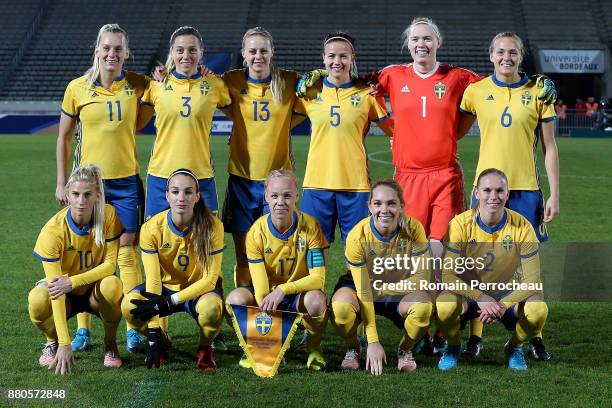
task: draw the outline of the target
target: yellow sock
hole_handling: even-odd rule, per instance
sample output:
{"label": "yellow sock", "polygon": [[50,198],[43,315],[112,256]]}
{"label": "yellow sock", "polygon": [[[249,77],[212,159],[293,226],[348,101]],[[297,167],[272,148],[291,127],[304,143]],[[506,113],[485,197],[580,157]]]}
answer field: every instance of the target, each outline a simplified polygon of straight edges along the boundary
{"label": "yellow sock", "polygon": [[479,337],[482,338],[483,332],[483,324],[478,318],[474,318],[476,319],[472,319],[469,323],[470,327],[470,335],[474,335]]}
{"label": "yellow sock", "polygon": [[91,331],[92,319],[92,315],[86,312],[81,312],[83,313],[78,313],[76,316],[77,320],[78,328],[83,328],[88,330]]}
{"label": "yellow sock", "polygon": [[436,306],[438,322],[438,326],[442,331],[449,345],[459,345],[461,341],[460,334],[460,318],[463,308],[461,298],[456,295],[451,294],[449,295],[440,295],[436,301]]}
{"label": "yellow sock", "polygon": [[123,285],[124,294],[128,293],[135,287],[143,282],[141,274],[140,263],[137,254],[136,246],[120,246],[117,261],[119,269],[121,281]]}
{"label": "yellow sock", "polygon": [[521,343],[534,337],[538,334],[541,334],[541,331],[546,321],[548,313],[548,308],[545,302],[541,301],[534,301],[525,303],[522,313],[519,313],[518,320],[516,327],[516,337]]}
{"label": "yellow sock", "polygon": [[48,341],[57,341],[57,335],[53,318],[50,296],[46,285],[38,285],[29,292],[28,299],[28,309],[31,321],[37,327],[44,333]]}
{"label": "yellow sock", "polygon": [[328,311],[326,307],[324,314],[317,316],[310,316],[305,314],[302,322],[309,335],[307,342],[307,350],[319,349],[320,347],[321,340],[328,318]]}
{"label": "yellow sock", "polygon": [[117,328],[122,316],[121,309],[121,302],[123,295],[121,280],[114,275],[111,275],[104,278],[95,285],[94,290],[94,295],[99,304],[99,313],[104,325],[105,337],[105,342],[115,342]]}
{"label": "yellow sock", "polygon": [[201,298],[196,305],[196,310],[198,314],[198,324],[200,329],[199,344],[201,346],[206,346],[211,344],[220,331],[223,320],[223,302],[221,298],[217,296],[207,296]]}
{"label": "yellow sock", "polygon": [[349,349],[359,349],[359,344],[357,332],[358,326],[362,326],[357,321],[357,314],[354,308],[350,303],[343,301],[333,301],[331,304],[331,322],[337,332],[345,341]]}
{"label": "yellow sock", "polygon": [[411,350],[414,346],[423,336],[429,327],[431,320],[433,308],[433,303],[426,301],[428,302],[415,302],[410,307],[404,322],[404,337],[400,345],[403,350]]}

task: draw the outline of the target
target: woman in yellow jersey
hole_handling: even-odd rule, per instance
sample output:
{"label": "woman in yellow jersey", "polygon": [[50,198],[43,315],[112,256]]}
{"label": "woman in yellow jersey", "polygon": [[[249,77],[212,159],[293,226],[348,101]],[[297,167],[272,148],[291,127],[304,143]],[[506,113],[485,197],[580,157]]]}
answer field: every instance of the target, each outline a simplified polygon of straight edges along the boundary
{"label": "woman in yellow jersey", "polygon": [[357,73],[354,42],[353,38],[342,32],[327,34],[323,46],[323,60],[328,76],[314,84],[299,101],[305,114],[309,117],[312,124],[312,131],[304,182],[304,194],[301,206],[302,211],[312,215],[318,220],[328,241],[333,242],[336,223],[340,226],[343,242],[354,225],[368,215],[368,196],[370,188],[366,151],[364,143],[371,122],[377,122],[381,128],[390,135],[392,134],[384,99],[371,97],[369,86],[357,79]]}
{"label": "woman in yellow jersey", "polygon": [[[71,140],[76,128],[78,141],[74,161],[75,167],[93,163],[101,169],[105,187],[106,202],[114,206],[118,216],[125,228],[125,233],[121,236],[118,262],[121,279],[125,288],[128,289],[142,282],[141,274],[135,246],[141,221],[141,210],[144,200],[142,184],[138,175],[139,170],[136,152],[135,135],[137,129],[145,125],[151,117],[139,108],[139,101],[149,81],[146,76],[122,70],[129,53],[127,33],[116,24],[107,24],[100,28],[96,42],[92,67],[82,76],[70,82],[66,89],[62,105],[56,152],[57,170],[57,184],[55,196],[58,203],[65,204],[64,188],[66,180]],[[90,346],[89,315],[78,315],[79,328],[72,344],[73,350],[85,350]],[[128,352],[142,349],[144,339],[134,330],[128,326],[127,341]]]}
{"label": "woman in yellow jersey", "polygon": [[167,179],[166,196],[170,209],[157,214],[148,220],[142,227],[140,242],[146,281],[124,296],[122,311],[125,318],[148,335],[146,351],[146,364],[148,368],[159,367],[167,353],[168,340],[160,325],[159,318],[181,311],[189,313],[197,322],[199,329],[199,340],[197,354],[197,366],[204,371],[213,371],[216,367],[211,346],[221,327],[223,312],[221,265],[224,248],[224,234],[222,222],[211,213],[201,199],[198,180],[195,174],[187,169],[178,169],[171,173]]}
{"label": "woman in yellow jersey", "polygon": [[185,26],[177,29],[171,36],[169,44],[169,52],[166,64],[166,76],[163,82],[151,82],[142,99],[143,105],[155,110],[156,116],[155,122],[157,133],[148,168],[145,214],[146,219],[168,208],[165,195],[168,176],[177,168],[190,168],[198,179],[200,196],[210,211],[214,212],[218,210],[217,194],[209,142],[214,112],[218,108],[227,107],[231,102],[227,88],[221,79],[212,75],[202,76],[198,71],[198,63],[203,58],[204,48],[200,33],[193,27]]}
{"label": "woman in yellow jersey", "polygon": [[[494,66],[494,74],[476,83],[469,85],[465,92],[461,104],[461,110],[476,116],[481,132],[480,154],[476,174],[477,178],[482,170],[493,167],[500,169],[507,175],[509,184],[508,208],[518,212],[530,221],[540,242],[548,241],[548,236],[545,224],[552,221],[559,214],[559,160],[554,128],[554,121],[556,114],[552,105],[546,105],[536,97],[539,89],[525,74],[518,72],[525,51],[521,39],[513,32],[498,33],[492,40],[489,48],[490,59]],[[545,205],[541,188],[539,171],[537,167],[537,146],[541,136],[550,195]],[[532,357],[542,361],[550,359],[550,355],[546,350],[540,334],[530,342],[529,350]],[[472,196],[472,204],[476,202],[476,196]]]}
{"label": "woman in yellow jersey", "polygon": [[47,341],[38,362],[62,375],[70,372],[74,359],[66,319],[84,311],[97,315],[104,322],[104,367],[120,368],[122,364],[116,345],[116,332],[121,316],[120,304],[122,296],[122,283],[115,275],[120,236],[124,230],[113,207],[105,204],[103,182],[100,169],[94,165],[88,164],[73,171],[64,189],[65,201],[69,204],[49,220],[41,230],[34,249],[34,256],[42,261],[45,277],[30,292],[28,298],[28,308],[31,321],[45,334]]}
{"label": "woman in yellow jersey", "polygon": [[229,145],[230,152],[228,165],[229,179],[223,210],[223,219],[225,230],[232,233],[235,245],[236,257],[235,280],[236,287],[251,284],[245,246],[246,233],[254,222],[261,216],[270,211],[264,196],[264,182],[270,171],[279,169],[292,170],[294,166],[290,140],[290,128],[306,118],[294,112],[296,86],[298,73],[279,69],[273,62],[274,49],[272,35],[260,26],[245,31],[242,42],[242,55],[246,69],[227,71],[222,77],[229,90],[232,101],[231,106],[223,111],[233,120],[233,127]]}
{"label": "woman in yellow jersey", "polygon": [[[325,277],[325,265],[323,250],[327,245],[317,221],[312,217],[297,210],[298,188],[297,177],[287,170],[273,170],[265,181],[265,197],[269,205],[270,213],[259,218],[250,229],[246,238],[246,248],[252,281],[252,285],[239,287],[231,292],[226,299],[228,304],[258,306],[264,311],[283,310],[304,313],[303,323],[309,335],[307,345],[308,356],[307,367],[314,370],[320,370],[326,365],[320,346],[321,337],[327,320],[326,296],[323,292]],[[239,364],[245,368],[247,360],[243,358]]]}
{"label": "woman in yellow jersey", "polygon": [[[380,375],[387,360],[377,332],[375,315],[385,316],[403,331],[403,338],[399,346],[397,367],[399,371],[415,371],[417,367],[411,350],[426,332],[432,315],[432,299],[428,291],[420,289],[422,283],[429,283],[431,279],[429,245],[423,226],[419,221],[405,214],[405,206],[401,187],[393,180],[382,180],[373,185],[368,204],[371,215],[361,221],[349,232],[346,243],[346,259],[351,271],[340,278],[336,286],[331,300],[332,322],[337,331],[345,340],[347,348],[341,367],[348,370],[358,370],[360,366],[360,346],[357,335],[358,323],[363,322],[368,344],[367,349],[366,368],[374,375]],[[387,263],[400,259],[411,259],[412,267],[407,269],[405,264]],[[396,282],[410,282],[399,287]]]}
{"label": "woman in yellow jersey", "polygon": [[460,330],[470,319],[478,318],[483,324],[491,324],[500,321],[513,334],[505,346],[509,368],[515,370],[527,370],[521,343],[533,338],[541,331],[547,318],[548,310],[543,298],[540,276],[539,243],[534,230],[529,221],[517,212],[505,208],[509,197],[508,180],[503,172],[497,169],[490,168],[482,171],[478,176],[474,193],[477,201],[474,208],[456,216],[451,222],[444,240],[446,251],[443,265],[442,284],[447,285],[436,299],[436,309],[440,326],[449,344],[438,364],[439,369],[446,371],[455,368],[459,359],[460,341]]}

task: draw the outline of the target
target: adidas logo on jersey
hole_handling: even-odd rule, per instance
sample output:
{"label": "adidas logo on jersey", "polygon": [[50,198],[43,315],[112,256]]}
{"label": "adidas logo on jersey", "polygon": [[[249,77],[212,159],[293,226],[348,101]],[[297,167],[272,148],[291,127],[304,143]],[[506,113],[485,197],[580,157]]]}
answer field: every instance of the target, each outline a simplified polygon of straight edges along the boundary
{"label": "adidas logo on jersey", "polygon": [[493,101],[494,99],[493,95],[489,95],[486,99],[488,101]]}
{"label": "adidas logo on jersey", "polygon": [[91,95],[91,98],[95,98],[95,97],[99,96],[97,92],[94,91]]}
{"label": "adidas logo on jersey", "polygon": [[475,239],[471,239],[470,241],[469,239],[469,244],[473,244],[472,245],[477,243]]}
{"label": "adidas logo on jersey", "polygon": [[169,84],[163,89],[166,91],[173,91],[173,89],[171,85]]}
{"label": "adidas logo on jersey", "polygon": [[407,86],[409,85],[405,85],[401,88],[400,92],[403,93],[409,93],[411,92],[409,87]]}
{"label": "adidas logo on jersey", "polygon": [[171,248],[171,244],[167,242],[163,244],[161,248],[164,249],[169,249]]}
{"label": "adidas logo on jersey", "polygon": [[273,252],[271,248],[266,248],[265,253],[266,254],[272,254]]}
{"label": "adidas logo on jersey", "polygon": [[72,245],[70,245],[67,249],[67,251],[74,251],[75,249],[76,248]]}
{"label": "adidas logo on jersey", "polygon": [[240,93],[241,95],[245,95],[247,94],[247,90],[246,89],[242,89],[241,91],[240,89]]}
{"label": "adidas logo on jersey", "polygon": [[321,96],[319,94],[316,99],[316,103],[324,102],[323,101],[323,100]]}

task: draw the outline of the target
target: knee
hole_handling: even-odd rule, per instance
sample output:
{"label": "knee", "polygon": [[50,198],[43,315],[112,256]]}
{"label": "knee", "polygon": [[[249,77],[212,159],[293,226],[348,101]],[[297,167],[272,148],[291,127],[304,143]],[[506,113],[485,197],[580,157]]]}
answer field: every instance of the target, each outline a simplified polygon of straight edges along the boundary
{"label": "knee", "polygon": [[121,304],[121,308],[122,314],[127,320],[132,318],[130,311],[136,307],[131,301],[137,299],[143,300],[144,298],[139,292],[133,291],[124,295]]}
{"label": "knee", "polygon": [[433,305],[431,302],[427,302],[416,302],[411,305],[408,312],[407,318],[410,318],[417,326],[422,327],[428,327],[430,324],[433,311]]}
{"label": "knee", "polygon": [[308,314],[313,317],[320,316],[324,315],[327,309],[327,301],[325,295],[322,291],[318,290],[313,290],[305,293],[304,298],[304,305],[306,309]]}
{"label": "knee", "polygon": [[99,289],[101,296],[105,300],[110,303],[119,303],[120,300],[123,293],[123,288],[121,280],[115,275],[111,275],[104,278],[99,282]]}
{"label": "knee", "polygon": [[446,323],[459,318],[461,313],[461,304],[460,300],[438,299],[436,302],[436,308],[437,316],[438,320],[442,323]]}
{"label": "knee", "polygon": [[227,297],[226,300],[226,304],[241,305],[250,305],[253,297],[251,293],[247,290],[243,288],[234,289]]}
{"label": "knee", "polygon": [[48,313],[50,302],[50,298],[46,284],[40,284],[35,287],[29,292],[28,297],[28,307],[29,313],[32,319],[41,321],[46,319],[50,314]]}
{"label": "knee", "polygon": [[536,301],[534,302],[529,302],[525,303],[524,307],[524,311],[525,319],[532,325],[543,325],[547,319],[548,313],[548,308],[546,303],[542,301]]}
{"label": "knee", "polygon": [[201,298],[196,305],[196,311],[198,314],[198,318],[199,322],[206,323],[215,322],[220,321],[223,315],[223,311],[222,300],[217,296],[207,296]]}

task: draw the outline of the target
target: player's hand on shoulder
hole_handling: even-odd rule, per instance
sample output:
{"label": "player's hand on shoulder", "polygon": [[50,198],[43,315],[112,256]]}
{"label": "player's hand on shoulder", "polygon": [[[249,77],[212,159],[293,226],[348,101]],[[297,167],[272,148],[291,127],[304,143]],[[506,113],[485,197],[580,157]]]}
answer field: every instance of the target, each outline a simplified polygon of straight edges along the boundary
{"label": "player's hand on shoulder", "polygon": [[557,98],[557,93],[556,88],[553,81],[547,76],[543,74],[531,75],[530,80],[535,82],[536,86],[539,91],[537,96],[539,100],[542,100],[545,104],[549,105],[554,104]]}
{"label": "player's hand on shoulder", "polygon": [[300,78],[296,87],[296,96],[304,98],[309,90],[319,79],[327,77],[328,73],[325,69],[316,69],[309,72],[303,74]]}

